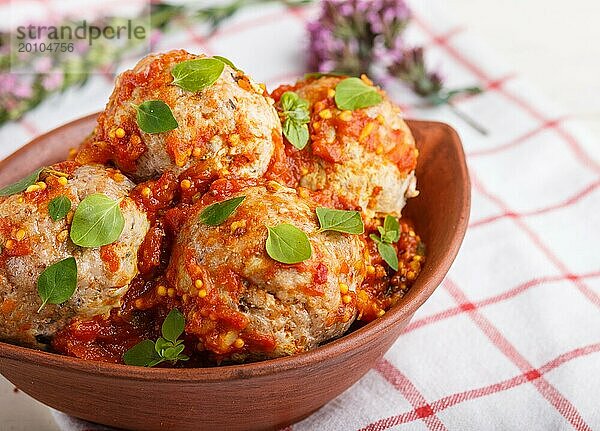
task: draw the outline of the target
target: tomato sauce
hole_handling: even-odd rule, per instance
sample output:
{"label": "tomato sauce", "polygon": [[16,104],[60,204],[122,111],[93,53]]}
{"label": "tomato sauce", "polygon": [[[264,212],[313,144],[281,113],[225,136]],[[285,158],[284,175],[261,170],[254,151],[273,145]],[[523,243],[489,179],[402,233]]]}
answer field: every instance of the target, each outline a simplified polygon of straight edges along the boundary
{"label": "tomato sauce", "polygon": [[[226,266],[211,272],[195,259],[193,249],[182,248],[185,273],[193,280],[189,291],[179,291],[174,268],[167,266],[172,257],[172,245],[181,228],[190,217],[197,215],[197,205],[205,206],[228,199],[246,188],[274,181],[297,189],[299,195],[325,207],[352,210],[362,209],[345,195],[329,189],[313,191],[299,187],[303,176],[319,167],[326,170],[347,158],[340,140],[331,140],[331,130],[338,136],[345,136],[359,141],[367,151],[379,152],[378,131],[382,123],[367,116],[363,110],[353,111],[341,118],[330,91],[323,87],[311,93],[310,143],[300,151],[278,133],[273,132],[274,152],[264,178],[259,180],[223,178],[200,159],[178,175],[166,173],[159,178],[139,183],[129,195],[148,215],[151,226],[138,252],[139,275],[134,279],[120,306],[109,314],[82,321],[74,321],[55,336],[52,346],[58,352],[87,359],[119,363],[127,350],[144,339],[156,340],[161,334],[161,325],[169,311],[176,306],[186,316],[185,351],[192,359],[176,366],[201,366],[214,365],[230,359],[230,355],[274,351],[277,346],[274,335],[251,330],[242,299],[250,282]],[[409,220],[400,219],[400,239],[392,245],[398,253],[399,269],[395,272],[383,261],[370,234],[379,235],[376,223],[368,224],[362,237],[366,246],[365,257],[366,277],[358,290],[344,293],[347,298],[329,318],[329,323],[348,322],[357,315],[358,325],[374,320],[399,301],[413,284],[425,261],[424,246]],[[104,162],[112,160],[125,169],[134,169],[136,161],[146,150],[137,133],[137,125],[120,122],[125,134],[121,139],[104,131],[95,137],[96,142],[85,145],[78,155],[78,161]],[[150,63],[150,68],[142,73],[125,72],[122,76],[118,90],[112,97],[121,103],[129,99],[137,87],[159,87],[165,84],[157,79],[174,58],[186,59],[184,51],[171,54],[172,58]],[[330,271],[316,256],[315,262],[295,264],[299,271],[311,273],[310,284],[302,288],[305,295],[322,296]],[[391,138],[399,143],[385,154],[404,171],[414,170],[417,154],[415,148],[400,144],[406,140],[401,130]],[[167,151],[179,166],[184,166],[193,148],[171,136],[166,139]],[[101,248],[101,258],[111,271],[117,270],[114,250],[106,246]],[[112,120],[102,113],[98,130],[113,131]],[[285,91],[295,91],[298,86],[281,86],[271,94],[276,103]],[[242,153],[232,159],[233,165],[246,163],[254,156]],[[195,138],[197,143],[219,132],[207,129]],[[6,221],[0,219],[0,235],[13,229]],[[341,262],[339,271],[345,275],[352,270],[346,262]],[[239,126],[236,131],[242,141],[248,131]],[[241,79],[237,82],[242,87],[250,84]],[[11,304],[2,304],[0,311],[10,308]],[[211,277],[214,272],[219,274],[218,280]],[[232,303],[239,304],[239,309],[232,307]],[[332,110],[334,115],[323,114]]]}

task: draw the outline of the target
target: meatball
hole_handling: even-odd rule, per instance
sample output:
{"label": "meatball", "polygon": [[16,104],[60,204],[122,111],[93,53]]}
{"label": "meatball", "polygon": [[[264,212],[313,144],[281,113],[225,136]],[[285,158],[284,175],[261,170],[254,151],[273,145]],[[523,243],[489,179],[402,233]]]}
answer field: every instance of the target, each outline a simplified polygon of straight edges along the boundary
{"label": "meatball", "polygon": [[[112,161],[122,170],[140,180],[146,180],[170,170],[178,173],[201,161],[212,175],[254,178],[262,176],[267,168],[274,149],[274,140],[281,139],[281,125],[271,99],[267,95],[263,87],[256,84],[242,72],[225,65],[223,72],[214,84],[198,92],[187,91],[173,84],[172,69],[176,64],[189,60],[205,58],[181,50],[145,57],[134,68],[123,73],[117,78],[116,85],[104,112],[99,117],[95,132],[80,149],[77,160],[83,163]],[[151,100],[161,100],[169,106],[178,124],[178,128],[166,132],[150,134],[144,132],[138,127],[136,105]]]}
{"label": "meatball", "polygon": [[[400,108],[391,102],[381,90],[384,99],[377,105],[352,111],[342,111],[337,108],[334,98],[336,85],[344,78],[336,77],[322,77],[317,79],[311,78],[300,81],[295,86],[282,86],[273,93],[277,101],[285,91],[294,91],[302,98],[308,101],[310,108],[310,141],[306,148],[298,150],[286,141],[285,146],[285,156],[279,154],[282,176],[287,185],[305,187],[339,203],[340,207],[361,209],[367,219],[386,214],[399,216],[407,198],[417,196],[415,170],[418,152],[411,131],[403,120]],[[291,176],[285,172],[290,164],[295,175]],[[368,84],[373,85],[367,78],[362,78]]]}
{"label": "meatball", "polygon": [[[133,187],[133,183],[117,170],[96,166],[79,166],[68,162],[53,167],[54,171],[45,171],[41,181],[24,192],[0,199],[0,339],[34,347],[42,347],[50,341],[53,335],[73,318],[83,318],[108,313],[111,308],[118,306],[131,280],[137,275],[137,251],[149,228],[149,222],[146,216],[127,195]],[[117,242],[98,248],[84,248],[74,245],[69,238],[70,221],[77,206],[87,195],[101,193],[113,199],[122,199],[120,208],[125,220],[124,229]],[[59,305],[47,304],[38,312],[42,301],[37,292],[37,278],[47,267],[70,256],[74,256],[78,268],[77,289],[70,299]],[[70,212],[62,219],[53,222],[49,214],[48,204],[54,198],[61,195],[68,197],[72,204]]]}
{"label": "meatball", "polygon": [[[203,197],[180,232],[175,244],[168,274],[168,278],[182,297],[186,318],[186,332],[199,338],[199,348],[214,353],[218,358],[236,361],[265,359],[289,355],[308,350],[326,341],[344,334],[356,317],[356,291],[365,277],[363,258],[364,242],[359,236],[332,232],[318,232],[314,203],[297,196],[296,191],[282,186],[273,181],[264,186],[254,186],[232,193],[228,196],[246,196],[234,214],[218,227],[204,225],[197,216],[213,199],[222,200],[224,196],[215,197],[215,185],[231,192],[236,189],[229,184],[213,184],[213,190]],[[312,258],[298,264],[282,264],[272,259],[266,252],[267,226],[275,226],[283,223],[290,223],[307,234],[312,248]]]}

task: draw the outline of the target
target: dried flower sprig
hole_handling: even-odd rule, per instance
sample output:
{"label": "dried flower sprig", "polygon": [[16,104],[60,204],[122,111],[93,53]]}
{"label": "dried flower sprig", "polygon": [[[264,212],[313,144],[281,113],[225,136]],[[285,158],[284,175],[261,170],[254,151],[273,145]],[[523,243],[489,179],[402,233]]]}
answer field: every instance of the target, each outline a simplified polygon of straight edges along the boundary
{"label": "dried flower sprig", "polygon": [[457,108],[453,103],[455,97],[462,95],[473,95],[481,93],[481,88],[475,86],[461,89],[446,90],[442,78],[438,73],[429,71],[426,66],[423,47],[406,48],[403,37],[412,15],[404,0],[324,0],[321,5],[321,13],[317,20],[308,24],[307,28],[310,42],[309,57],[309,68],[314,71],[325,72],[337,72],[355,76],[359,76],[364,73],[377,77],[377,71],[381,70],[405,83],[418,95],[424,98],[429,106],[447,105],[462,119],[482,134],[488,133],[478,123]]}
{"label": "dried flower sprig", "polygon": [[391,0],[324,0],[321,4],[321,14],[318,20],[308,24],[308,29],[310,41],[310,53],[309,66],[313,71],[326,72],[335,71],[350,75],[359,76],[363,73],[368,73],[373,62],[387,56],[402,53],[402,41],[401,37],[410,19],[410,11],[403,1]]}
{"label": "dried flower sprig", "polygon": [[406,83],[416,94],[426,99],[427,103],[431,106],[447,105],[453,112],[469,125],[482,134],[487,134],[486,130],[473,119],[455,106],[453,102],[456,96],[475,95],[482,93],[481,88],[476,86],[447,90],[444,87],[443,80],[439,73],[435,72],[429,72],[426,67],[423,48],[422,47],[405,50],[401,59],[388,66],[388,71],[390,75],[395,77]]}
{"label": "dried flower sprig", "polygon": [[[81,43],[74,43],[74,52],[55,53],[51,56],[30,54],[22,57],[10,49],[11,34],[7,32],[0,32],[0,126],[9,121],[16,120],[54,94],[86,83],[92,73],[101,71],[105,73],[114,74],[118,64],[128,55],[133,55],[144,41],[139,39],[128,39],[121,44],[109,43],[100,39],[89,45],[85,41]],[[291,6],[301,6],[312,0],[233,0],[225,4],[221,3],[213,6],[199,6],[191,3],[176,5],[158,1],[152,1],[149,10],[142,11],[138,17],[133,17],[134,21],[150,16],[150,48],[152,49],[164,33],[171,30],[171,23],[180,20],[190,20],[209,24],[210,31],[215,31],[222,23],[247,6],[263,3],[279,2]],[[126,24],[126,19],[119,17],[101,17],[87,24],[102,28],[110,26],[114,28]],[[74,27],[82,23],[74,21],[65,21],[56,27],[68,26]],[[12,73],[11,68],[22,66],[27,73]]]}

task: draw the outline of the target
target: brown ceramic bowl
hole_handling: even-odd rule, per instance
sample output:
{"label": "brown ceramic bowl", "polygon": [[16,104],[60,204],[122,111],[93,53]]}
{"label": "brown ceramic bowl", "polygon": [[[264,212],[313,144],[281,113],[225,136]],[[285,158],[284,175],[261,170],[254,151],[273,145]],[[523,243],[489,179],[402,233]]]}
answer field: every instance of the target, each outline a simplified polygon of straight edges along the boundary
{"label": "brown ceramic bowl", "polygon": [[[417,171],[420,196],[411,200],[404,213],[413,219],[428,248],[426,265],[412,288],[399,304],[379,319],[339,339],[304,354],[256,363],[203,369],[151,369],[87,361],[0,343],[0,372],[20,389],[43,403],[73,416],[115,427],[138,430],[248,430],[275,429],[306,417],[341,393],[363,376],[390,347],[415,313],[442,281],[457,253],[467,227],[470,205],[470,184],[460,139],[451,127],[437,122],[409,121],[421,154]],[[0,163],[0,186],[22,177],[38,167],[62,160],[70,147],[76,146],[94,127],[95,116],[88,116],[45,134]]]}

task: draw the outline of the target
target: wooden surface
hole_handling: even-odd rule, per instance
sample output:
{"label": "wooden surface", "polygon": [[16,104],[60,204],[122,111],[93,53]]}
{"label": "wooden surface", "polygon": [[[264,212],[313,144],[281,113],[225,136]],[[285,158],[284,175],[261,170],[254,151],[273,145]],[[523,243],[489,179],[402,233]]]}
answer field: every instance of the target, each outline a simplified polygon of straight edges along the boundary
{"label": "wooden surface", "polygon": [[[199,369],[150,369],[86,361],[0,343],[0,372],[22,391],[55,408],[81,418],[123,428],[145,430],[173,429],[182,430],[246,430],[275,429],[307,416],[348,388],[367,372],[394,342],[415,312],[432,293],[444,277],[456,255],[467,226],[470,206],[470,185],[461,144],[457,135],[449,126],[434,122],[413,121],[409,123],[420,149],[420,162],[417,173],[421,195],[411,200],[406,210],[428,247],[427,262],[415,284],[399,304],[379,319],[335,341],[305,354],[245,365]],[[94,115],[55,130],[37,139],[0,164],[0,185],[13,180],[24,173],[62,158],[68,149],[66,142],[82,139],[94,125]]]}

